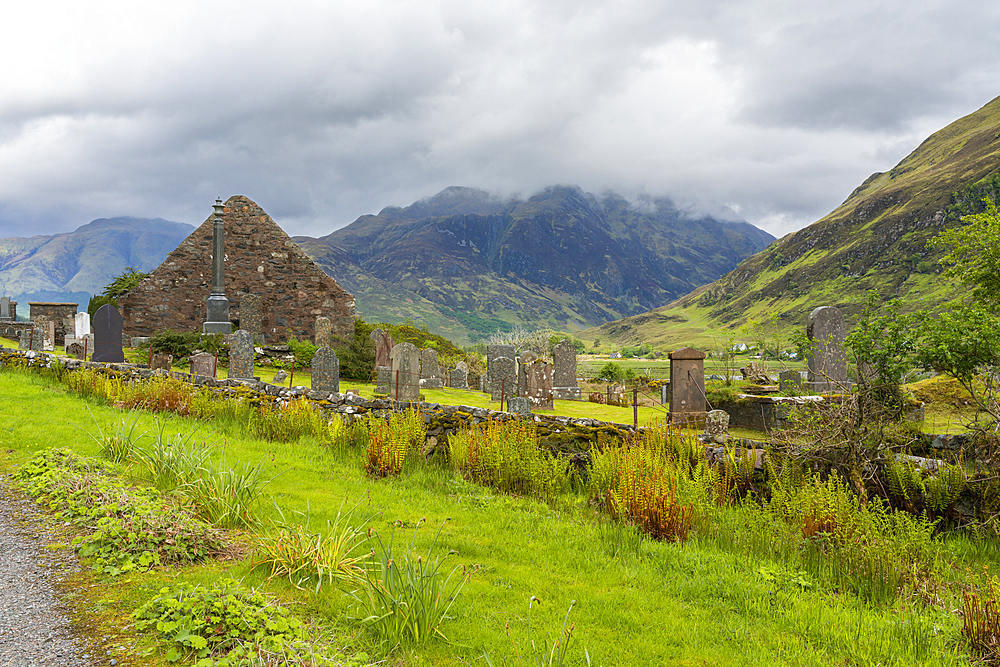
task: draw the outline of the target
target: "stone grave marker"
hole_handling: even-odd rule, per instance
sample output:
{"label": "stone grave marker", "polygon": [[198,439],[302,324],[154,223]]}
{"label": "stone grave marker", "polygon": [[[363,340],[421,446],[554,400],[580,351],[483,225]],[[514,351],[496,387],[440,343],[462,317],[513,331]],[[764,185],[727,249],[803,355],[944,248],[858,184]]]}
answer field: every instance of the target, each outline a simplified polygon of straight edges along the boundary
{"label": "stone grave marker", "polygon": [[164,370],[169,372],[172,368],[173,356],[167,353],[153,353],[151,360],[150,368],[154,370]]}
{"label": "stone grave marker", "polygon": [[815,309],[810,313],[807,328],[807,336],[812,345],[812,353],[808,360],[808,381],[807,388],[816,392],[839,391],[847,384],[847,360],[843,345],[846,335],[846,323],[843,315],[836,307],[824,306]]}
{"label": "stone grave marker", "polygon": [[671,420],[675,423],[690,421],[703,421],[706,415],[706,406],[704,368],[705,353],[688,347],[670,352],[670,410]]}
{"label": "stone grave marker", "polygon": [[[510,345],[487,345],[487,371],[483,391],[487,391],[493,394],[493,389],[492,384],[494,376],[493,370],[495,359],[499,357],[505,357],[512,360],[516,359],[516,352],[514,346]],[[508,395],[513,395],[514,391],[512,388],[507,390]],[[499,392],[499,386],[496,391]]]}
{"label": "stone grave marker", "polygon": [[375,367],[391,367],[390,353],[394,345],[393,339],[388,332],[378,328],[373,331],[370,335],[370,339],[375,344]]}
{"label": "stone grave marker", "polygon": [[391,368],[391,380],[389,398],[402,401],[415,401],[419,399],[420,361],[420,352],[412,343],[404,342],[396,345],[390,350]]}
{"label": "stone grave marker", "polygon": [[101,362],[124,362],[124,356],[122,342],[122,335],[123,320],[117,309],[112,304],[103,304],[94,315],[94,349],[90,361]]}
{"label": "stone grave marker", "polygon": [[84,353],[85,355],[85,346],[83,342],[78,341],[74,341],[65,346],[66,355],[79,360],[85,360]]}
{"label": "stone grave marker", "polygon": [[48,320],[45,327],[44,334],[45,332],[44,347],[44,351],[54,351],[56,339],[56,321]]}
{"label": "stone grave marker", "polygon": [[229,357],[229,369],[228,378],[233,379],[254,379],[254,341],[251,333],[243,329],[239,329],[229,337],[230,352]]}
{"label": "stone grave marker", "polygon": [[86,312],[78,312],[74,317],[74,337],[77,339],[82,339],[90,335],[91,331],[91,326],[90,315]]}
{"label": "stone grave marker", "polygon": [[512,397],[508,399],[507,412],[523,416],[530,416],[532,404],[528,397]]}
{"label": "stone grave marker", "polygon": [[321,316],[316,318],[314,343],[318,348],[329,347],[331,342],[331,337],[332,327],[331,320],[327,317]]}
{"label": "stone grave marker", "polygon": [[707,413],[705,423],[705,432],[708,439],[712,442],[720,444],[725,444],[729,438],[728,429],[730,418],[729,414],[722,410],[713,410]]}
{"label": "stone grave marker", "polygon": [[493,368],[490,384],[491,401],[503,401],[514,395],[516,391],[517,374],[515,359],[501,356],[493,359]]}
{"label": "stone grave marker", "polygon": [[148,343],[151,337],[143,336],[139,336],[137,337],[130,337],[130,341],[129,346],[132,348],[139,348]]}
{"label": "stone grave marker", "polygon": [[516,395],[521,396],[527,396],[528,389],[527,384],[527,368],[539,357],[532,351],[524,351],[518,358],[517,389]]}
{"label": "stone grave marker", "polygon": [[193,374],[208,377],[215,379],[217,377],[216,372],[216,359],[214,355],[206,352],[201,352],[190,357],[190,372]]}
{"label": "stone grave marker", "polygon": [[549,410],[553,409],[553,365],[541,360],[537,360],[527,365],[526,378],[527,382],[526,395],[534,409],[540,409]]}
{"label": "stone grave marker", "polygon": [[779,373],[779,391],[787,393],[792,393],[800,391],[802,387],[802,379],[800,371],[790,370],[784,370]]}
{"label": "stone grave marker", "polygon": [[311,389],[334,394],[339,392],[339,361],[334,350],[329,347],[321,347],[316,352],[311,363]]}
{"label": "stone grave marker", "polygon": [[443,388],[443,383],[442,374],[438,362],[437,351],[431,348],[420,350],[421,386],[428,389],[439,389]]}
{"label": "stone grave marker", "polygon": [[35,327],[27,327],[20,330],[19,347],[20,350],[27,350],[44,351],[44,333]]}
{"label": "stone grave marker", "polygon": [[553,392],[554,398],[562,400],[582,400],[582,394],[577,382],[577,371],[576,346],[564,339],[553,347],[554,369],[553,374]]}
{"label": "stone grave marker", "polygon": [[10,302],[10,298],[5,296],[0,299],[0,320],[7,321],[12,319],[11,313]]}
{"label": "stone grave marker", "polygon": [[376,393],[389,395],[391,390],[392,376],[392,370],[391,366],[377,366],[377,380]]}
{"label": "stone grave marker", "polygon": [[263,345],[265,340],[263,329],[263,303],[261,294],[249,293],[243,294],[240,298],[240,328],[249,331],[253,337],[256,345]]}
{"label": "stone grave marker", "polygon": [[282,383],[289,378],[289,374],[283,369],[279,369],[275,374],[273,378],[273,384],[277,385]]}
{"label": "stone grave marker", "polygon": [[468,390],[469,388],[468,377],[468,365],[464,362],[459,362],[453,370],[449,374],[449,388]]}
{"label": "stone grave marker", "polygon": [[666,405],[669,401],[669,383],[665,383],[660,385],[661,401],[660,405]]}

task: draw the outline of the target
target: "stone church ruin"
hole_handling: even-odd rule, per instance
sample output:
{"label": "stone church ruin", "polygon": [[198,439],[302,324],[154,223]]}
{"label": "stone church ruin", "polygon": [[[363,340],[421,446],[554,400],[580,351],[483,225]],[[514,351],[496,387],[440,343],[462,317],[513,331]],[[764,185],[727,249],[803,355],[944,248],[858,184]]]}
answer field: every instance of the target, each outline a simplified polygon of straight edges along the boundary
{"label": "stone church ruin", "polygon": [[[267,343],[285,341],[289,336],[311,340],[317,316],[329,318],[333,338],[349,338],[354,332],[354,297],[343,289],[307,256],[262,208],[245,196],[234,195],[225,202],[222,216],[225,230],[225,293],[231,302],[230,317],[236,328],[258,328]],[[206,318],[205,305],[212,287],[212,268],[213,214],[168,255],[164,262],[134,289],[119,299],[126,335],[149,336],[160,330],[201,331]],[[242,322],[241,307],[246,297],[250,322]]]}

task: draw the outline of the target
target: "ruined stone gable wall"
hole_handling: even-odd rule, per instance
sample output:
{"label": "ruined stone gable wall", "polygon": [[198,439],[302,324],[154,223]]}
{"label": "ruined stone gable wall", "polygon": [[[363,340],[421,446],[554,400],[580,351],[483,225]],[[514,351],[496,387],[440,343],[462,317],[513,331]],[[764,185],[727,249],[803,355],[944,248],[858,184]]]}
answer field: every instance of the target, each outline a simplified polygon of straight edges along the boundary
{"label": "ruined stone gable wall", "polygon": [[[324,273],[258,205],[246,197],[237,195],[226,201],[223,216],[226,238],[225,282],[231,320],[238,323],[240,298],[243,294],[256,293],[262,296],[262,329],[267,343],[284,342],[290,335],[311,340],[316,316],[325,316],[331,319],[333,336],[346,338],[354,334],[354,297],[340,287],[333,278]],[[166,260],[130,293],[119,299],[126,333],[133,336],[151,335],[158,330],[200,331],[206,316],[206,303],[211,289],[212,215],[167,256]]]}

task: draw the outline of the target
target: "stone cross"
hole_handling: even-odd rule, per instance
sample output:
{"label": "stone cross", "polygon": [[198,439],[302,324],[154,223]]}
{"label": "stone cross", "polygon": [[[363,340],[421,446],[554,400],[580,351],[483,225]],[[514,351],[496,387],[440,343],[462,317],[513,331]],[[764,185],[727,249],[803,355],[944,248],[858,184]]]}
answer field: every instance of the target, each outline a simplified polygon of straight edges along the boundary
{"label": "stone cross", "polygon": [[203,327],[204,333],[209,334],[221,333],[232,334],[232,325],[229,319],[229,302],[225,295],[225,231],[223,217],[224,206],[221,199],[217,199],[213,207],[214,213],[213,228],[212,281],[211,293],[207,301],[206,320]]}
{"label": "stone cross", "polygon": [[815,309],[810,313],[806,332],[811,345],[811,354],[808,360],[808,386],[812,391],[819,392],[838,391],[847,384],[847,360],[843,345],[846,335],[846,325],[844,317],[836,307],[824,306]]}
{"label": "stone cross", "polygon": [[208,377],[215,379],[217,377],[216,372],[217,361],[214,355],[206,352],[201,352],[190,357],[190,372],[193,374]]}
{"label": "stone cross", "polygon": [[229,339],[230,352],[229,357],[229,369],[228,378],[233,379],[254,379],[254,341],[251,332],[241,329],[231,335]]}
{"label": "stone cross", "polygon": [[468,365],[464,362],[459,362],[454,369],[449,374],[449,388],[468,390],[469,388],[468,377]]}
{"label": "stone cross", "polygon": [[[487,348],[487,374],[486,376],[484,390],[493,393],[492,383],[494,378],[493,369],[495,359],[499,357],[505,357],[512,360],[516,359],[516,352],[514,346],[510,345],[489,345]],[[513,396],[514,390],[508,387],[507,393]],[[499,392],[499,386],[496,391]],[[516,381],[516,373],[515,375],[515,383]]]}
{"label": "stone cross", "polygon": [[331,340],[332,326],[330,318],[324,316],[316,317],[315,325],[314,344],[320,348],[330,346]]}
{"label": "stone cross", "polygon": [[258,345],[264,345],[262,296],[258,294],[251,293],[240,296],[240,328],[249,331]]}
{"label": "stone cross", "polygon": [[0,319],[7,320],[11,319],[10,308],[10,298],[5,296],[0,299]]}
{"label": "stone cross", "polygon": [[491,401],[503,401],[515,394],[517,378],[516,363],[513,358],[503,357],[497,357],[493,359],[492,379],[490,381]]}
{"label": "stone cross", "polygon": [[671,420],[675,423],[704,420],[706,413],[706,403],[704,369],[705,353],[688,347],[670,352],[670,410]]}
{"label": "stone cross", "polygon": [[311,389],[327,393],[339,393],[339,361],[334,350],[329,347],[320,347],[314,354],[311,366]]}
{"label": "stone cross", "polygon": [[419,400],[420,360],[419,350],[412,343],[404,342],[396,345],[390,350],[391,368],[391,380],[389,398],[394,400],[407,401]]}
{"label": "stone cross", "polygon": [[553,409],[553,365],[541,360],[536,360],[527,366],[525,375],[527,383],[526,396],[530,401],[533,408],[549,410]]}
{"label": "stone cross", "polygon": [[124,362],[124,356],[122,344],[122,336],[123,320],[117,309],[110,304],[103,304],[94,315],[94,351],[90,360],[97,362]]}
{"label": "stone cross", "polygon": [[427,348],[420,351],[421,384],[424,388],[431,389],[439,389],[443,388],[443,382],[437,356],[437,351],[431,348]]}
{"label": "stone cross", "polygon": [[90,315],[86,312],[78,312],[74,317],[74,337],[78,339],[82,339],[91,334],[91,328]]}

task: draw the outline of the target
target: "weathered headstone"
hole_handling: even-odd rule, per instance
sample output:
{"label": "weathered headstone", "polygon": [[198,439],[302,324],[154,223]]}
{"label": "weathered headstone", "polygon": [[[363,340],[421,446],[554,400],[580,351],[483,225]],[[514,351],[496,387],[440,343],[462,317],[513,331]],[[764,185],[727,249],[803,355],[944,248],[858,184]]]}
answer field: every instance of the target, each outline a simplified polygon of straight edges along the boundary
{"label": "weathered headstone", "polygon": [[233,379],[253,379],[254,365],[254,341],[250,332],[243,329],[239,329],[229,337],[229,367],[228,378]]}
{"label": "weathered headstone", "polygon": [[532,403],[527,397],[512,397],[508,399],[507,412],[523,416],[530,416]]}
{"label": "weathered headstone", "polygon": [[389,395],[391,390],[392,376],[392,370],[391,366],[377,366],[377,378],[376,393]]}
{"label": "weathered headstone", "polygon": [[190,372],[193,374],[213,378],[217,377],[216,373],[217,361],[214,355],[206,352],[201,352],[190,357]]}
{"label": "weathered headstone", "polygon": [[802,386],[802,379],[800,371],[790,370],[784,370],[779,373],[779,391],[787,393],[792,393],[800,391]]}
{"label": "weathered headstone", "polygon": [[85,346],[83,342],[74,341],[65,346],[66,355],[79,360],[85,360]]}
{"label": "weathered headstone", "polygon": [[847,384],[847,360],[843,344],[846,336],[846,322],[841,312],[836,307],[824,306],[815,309],[810,313],[806,332],[811,345],[811,354],[808,360],[808,389],[818,392],[838,391]]}
{"label": "weathered headstone", "polygon": [[27,327],[20,330],[19,350],[27,350],[44,351],[44,333],[35,327]]}
{"label": "weathered headstone", "polygon": [[123,320],[117,309],[112,304],[103,304],[94,315],[94,350],[90,360],[97,362],[124,362],[124,356],[122,344],[122,332]]}
{"label": "weathered headstone", "polygon": [[527,396],[527,372],[528,366],[538,358],[536,354],[532,351],[524,351],[518,358],[517,387],[516,395],[521,396]]}
{"label": "weathered headstone", "polygon": [[490,382],[491,401],[503,401],[514,395],[516,391],[517,374],[516,369],[516,363],[513,358],[503,357],[497,357],[493,359],[492,370],[492,376]]}
{"label": "weathered headstone", "polygon": [[10,305],[10,298],[5,296],[0,299],[0,320],[7,321],[12,320]]}
{"label": "weathered headstone", "polygon": [[[483,391],[487,391],[493,394],[494,366],[494,362],[496,358],[503,357],[513,360],[516,358],[516,352],[514,346],[510,345],[487,345],[487,372],[484,384]],[[508,388],[506,393],[509,395],[514,395],[514,389]],[[516,372],[514,379],[516,383]],[[499,392],[499,385],[496,391]]]}
{"label": "weathered headstone", "polygon": [[331,340],[332,324],[330,318],[324,316],[316,317],[314,344],[319,348],[330,346]]}
{"label": "weathered headstone", "polygon": [[420,350],[421,384],[424,388],[431,389],[439,389],[443,388],[443,383],[442,376],[437,357],[437,351],[431,348]]}
{"label": "weathered headstone", "polygon": [[553,375],[553,393],[555,398],[561,400],[582,400],[582,394],[577,382],[577,354],[576,347],[567,340],[563,340],[554,346],[553,351],[554,370]]}
{"label": "weathered headstone", "polygon": [[169,372],[172,368],[173,356],[167,353],[153,353],[151,360],[150,368],[154,370],[165,370]]}
{"label": "weathered headstone", "polygon": [[321,347],[314,354],[311,367],[311,389],[333,393],[339,392],[339,361],[334,350],[328,347]]}
{"label": "weathered headstone", "polygon": [[289,374],[283,369],[279,369],[275,374],[273,378],[273,383],[277,384],[281,384],[285,382],[289,378]]}
{"label": "weathered headstone", "polygon": [[74,338],[78,339],[82,339],[91,334],[91,328],[90,315],[86,312],[78,312],[74,317]]}
{"label": "weathered headstone", "polygon": [[130,342],[129,346],[132,348],[139,348],[148,343],[151,338],[144,336],[140,336],[138,337],[130,337]]}
{"label": "weathered headstone", "polygon": [[404,342],[396,345],[390,350],[391,368],[391,380],[389,396],[392,400],[409,401],[419,400],[420,360],[419,350],[412,343]]}
{"label": "weathered headstone", "polygon": [[537,359],[526,367],[526,377],[527,381],[526,396],[534,409],[542,409],[549,410],[553,409],[553,365]]}
{"label": "weathered headstone", "polygon": [[375,364],[376,368],[383,367],[391,367],[390,353],[394,345],[393,339],[389,333],[379,328],[374,330],[369,336],[375,346],[375,355],[376,359]]}
{"label": "weathered headstone", "polygon": [[704,420],[706,413],[706,400],[704,384],[704,360],[706,355],[702,352],[689,347],[685,347],[670,353],[670,411],[671,419],[674,423]]}
{"label": "weathered headstone", "polygon": [[263,329],[263,304],[261,294],[249,293],[244,294],[240,298],[240,328],[249,331],[253,337],[256,345],[263,345],[265,340]]}
{"label": "weathered headstone", "polygon": [[464,362],[459,362],[453,370],[449,374],[449,388],[468,390],[469,388],[468,377],[468,365]]}
{"label": "weathered headstone", "polygon": [[56,339],[56,321],[49,320],[45,328],[45,336],[44,349],[47,351],[54,351]]}
{"label": "weathered headstone", "polygon": [[669,383],[665,383],[660,385],[661,400],[661,405],[666,405],[669,401]]}
{"label": "weathered headstone", "polygon": [[707,413],[705,423],[705,433],[709,440],[721,444],[725,444],[729,438],[728,429],[730,418],[729,414],[722,410],[712,410]]}

